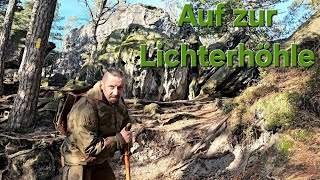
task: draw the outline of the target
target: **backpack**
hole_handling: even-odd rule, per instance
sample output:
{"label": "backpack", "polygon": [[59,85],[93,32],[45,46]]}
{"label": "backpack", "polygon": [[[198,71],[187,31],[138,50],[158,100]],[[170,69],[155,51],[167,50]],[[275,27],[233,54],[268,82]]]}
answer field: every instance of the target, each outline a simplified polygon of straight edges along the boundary
{"label": "backpack", "polygon": [[94,100],[88,96],[86,92],[91,88],[87,87],[85,88],[64,93],[63,94],[62,98],[60,98],[55,117],[53,122],[55,126],[55,128],[59,133],[63,135],[67,135],[69,131],[68,126],[68,119],[67,117],[74,104],[82,97],[85,97],[90,104],[91,104],[93,108],[97,115],[98,111],[97,106]]}

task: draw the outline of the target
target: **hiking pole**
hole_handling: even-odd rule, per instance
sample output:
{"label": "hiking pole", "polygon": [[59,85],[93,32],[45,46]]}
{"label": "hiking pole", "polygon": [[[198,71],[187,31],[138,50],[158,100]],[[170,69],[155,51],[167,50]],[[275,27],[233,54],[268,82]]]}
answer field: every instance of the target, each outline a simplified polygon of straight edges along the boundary
{"label": "hiking pole", "polygon": [[[130,146],[128,142],[125,147],[125,155],[124,153],[125,159],[124,157],[125,161],[126,176],[126,180],[130,180],[130,168],[129,155],[130,149],[129,145]],[[128,123],[126,126],[125,130],[128,131],[130,131],[131,127],[131,123]]]}

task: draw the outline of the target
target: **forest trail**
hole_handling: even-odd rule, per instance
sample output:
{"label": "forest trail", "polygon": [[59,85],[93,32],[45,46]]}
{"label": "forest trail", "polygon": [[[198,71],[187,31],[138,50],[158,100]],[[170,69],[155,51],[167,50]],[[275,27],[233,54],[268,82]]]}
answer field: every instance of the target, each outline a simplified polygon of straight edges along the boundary
{"label": "forest trail", "polygon": [[[208,100],[206,97],[194,100],[182,100],[170,102],[153,102],[150,106],[150,102],[141,100],[127,100],[127,102],[133,122],[134,142],[132,149],[131,163],[132,179],[174,179],[182,174],[175,174],[175,168],[179,169],[182,168],[180,164],[192,148],[191,147],[203,139],[214,125],[219,123],[224,117],[223,111],[217,107],[223,102],[220,100]],[[124,174],[117,171],[120,175],[124,177]]]}
{"label": "forest trail", "polygon": [[[272,134],[259,138],[255,141],[247,143],[234,144],[234,140],[239,136],[228,131],[230,123],[223,105],[226,102],[231,100],[231,98],[214,99],[203,98],[195,100],[185,100],[170,102],[154,102],[130,99],[126,101],[129,107],[131,116],[133,121],[134,141],[132,149],[132,155],[130,159],[131,165],[131,173],[132,179],[141,179],[145,180],[154,179],[242,179],[250,178],[283,179],[306,179],[319,178],[320,147],[319,140],[319,128],[314,128],[310,136],[304,137],[303,141],[291,137],[286,134]],[[124,165],[119,160],[121,158],[120,154],[116,154],[112,161],[112,165],[115,169],[115,172],[120,179],[125,177]],[[283,135],[293,141],[293,145],[288,151],[288,156],[284,158],[281,151],[281,146]],[[146,108],[151,102],[154,109]]]}

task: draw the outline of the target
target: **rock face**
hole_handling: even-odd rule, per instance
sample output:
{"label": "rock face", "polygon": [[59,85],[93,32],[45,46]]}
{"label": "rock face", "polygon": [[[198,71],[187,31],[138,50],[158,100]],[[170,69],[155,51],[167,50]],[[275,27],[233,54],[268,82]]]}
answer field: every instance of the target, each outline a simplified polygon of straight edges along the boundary
{"label": "rock face", "polygon": [[19,67],[20,62],[22,58],[24,49],[24,43],[27,32],[25,31],[20,30],[18,31],[14,31],[14,32],[10,37],[9,43],[8,46],[5,51],[5,69],[18,69]]}
{"label": "rock face", "polygon": [[[173,40],[164,34],[160,33],[156,30],[144,27],[140,25],[132,24],[127,28],[113,31],[112,33],[102,45],[102,47],[98,54],[99,68],[102,72],[104,68],[112,66],[118,67],[124,71],[126,75],[126,93],[127,97],[134,97],[144,99],[167,101],[186,98],[189,81],[189,77],[190,67],[185,67],[169,68],[165,66],[161,67],[141,67],[141,59],[140,44],[147,44],[146,60],[151,61],[157,59],[157,44],[162,42],[164,51],[170,49],[174,49],[179,51],[180,45],[182,41],[178,40]],[[197,46],[197,44],[190,44],[192,46]],[[177,56],[173,60],[179,60]]]}
{"label": "rock face", "polygon": [[[106,23],[100,26],[97,31],[98,43],[98,47],[95,79],[100,80],[107,67],[116,67],[122,69],[126,76],[126,97],[144,99],[163,101],[170,101],[180,99],[192,99],[200,95],[207,94],[217,96],[223,95],[232,96],[238,91],[246,86],[255,75],[252,75],[255,69],[220,67],[222,68],[210,67],[206,68],[189,66],[190,59],[187,59],[188,67],[180,67],[170,68],[165,65],[161,67],[141,67],[141,55],[140,44],[147,44],[147,53],[146,57],[147,61],[156,61],[158,58],[158,43],[162,44],[163,53],[170,49],[174,49],[181,53],[180,46],[183,43],[188,44],[188,49],[198,50],[201,44],[199,40],[191,26],[177,27],[174,23],[170,21],[170,17],[161,9],[140,4],[136,4],[125,10],[115,12]],[[86,76],[86,66],[85,59],[90,56],[90,40],[92,36],[90,24],[86,24],[79,29],[72,30],[65,38],[63,44],[64,52],[62,61],[58,63],[58,72],[72,79],[76,77],[80,80],[84,80]],[[220,49],[225,50],[236,47],[239,42],[245,42],[247,39],[242,31],[225,37],[223,41],[212,44],[211,49]],[[170,61],[180,61],[180,56],[174,56]]]}
{"label": "rock face", "polygon": [[[219,68],[215,67],[199,67],[196,72],[195,76],[192,76],[192,80],[189,86],[189,94],[187,98],[192,99],[199,95],[203,95],[206,94],[215,97],[223,96],[232,97],[236,96],[239,90],[243,89],[252,83],[258,76],[258,72],[257,68],[239,67],[233,58],[234,63],[234,67],[227,67],[226,65]],[[219,49],[225,52],[229,49],[235,49],[239,43],[245,43],[249,38],[244,31],[240,30],[233,33],[228,33],[226,34],[216,42],[208,46],[208,51],[210,52],[216,49]],[[208,63],[210,61],[207,59]]]}
{"label": "rock face", "polygon": [[[128,28],[130,24],[137,24],[142,26],[146,28],[154,29],[158,32],[164,34],[170,38],[183,38],[182,35],[187,36],[188,32],[181,32],[185,30],[175,26],[169,19],[168,15],[161,9],[156,8],[151,6],[147,6],[140,4],[135,4],[123,11],[118,11],[112,14],[106,23],[99,26],[97,30],[97,39],[99,44],[102,44],[113,31],[120,29],[124,29]],[[80,67],[80,66],[83,61],[81,54],[90,52],[90,41],[93,35],[91,29],[91,24],[89,23],[78,29],[74,29],[67,34],[63,41],[64,57],[64,61],[59,63],[58,71],[64,74],[68,74],[72,78]]]}
{"label": "rock face", "polygon": [[[164,49],[179,49],[181,42],[187,42],[196,49],[200,41],[194,36],[189,35],[194,31],[189,27],[179,28],[171,22],[169,16],[163,10],[154,7],[135,4],[123,12],[115,12],[104,25],[99,26],[97,35],[99,43],[98,54],[96,79],[100,79],[105,69],[111,66],[117,67],[123,70],[126,74],[126,96],[155,100],[165,100],[185,99],[187,96],[187,92],[189,81],[189,68],[185,67],[173,68],[164,67],[142,68],[140,64],[140,44],[147,44],[147,49],[148,53],[147,57],[148,61],[155,60],[157,55],[156,51],[158,42],[164,44]],[[81,69],[84,59],[83,57],[87,56],[91,45],[89,45],[92,34],[90,30],[90,23],[78,29],[72,30],[66,37],[63,44],[64,50],[64,61],[60,62],[58,66],[58,72],[65,74],[70,78],[78,75],[80,80],[84,79],[86,70],[85,67]]]}

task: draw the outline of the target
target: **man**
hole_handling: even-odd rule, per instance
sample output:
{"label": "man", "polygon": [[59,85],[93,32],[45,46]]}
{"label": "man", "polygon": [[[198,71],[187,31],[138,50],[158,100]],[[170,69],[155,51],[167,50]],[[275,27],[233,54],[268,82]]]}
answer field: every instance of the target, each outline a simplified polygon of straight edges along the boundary
{"label": "man", "polygon": [[[67,136],[61,147],[62,160],[63,164],[63,180],[70,180],[94,179],[96,180],[103,179],[114,180],[115,176],[108,162],[108,158],[112,157],[115,151],[124,149],[125,144],[130,142],[132,137],[132,133],[125,130],[125,127],[130,121],[127,109],[123,101],[122,95],[124,91],[125,79],[122,72],[114,68],[109,68],[104,75],[102,80],[95,84],[94,87],[87,92],[88,97],[87,98],[83,97],[75,103],[68,115],[68,128],[71,134]],[[97,112],[88,99],[88,98],[95,101]]]}

